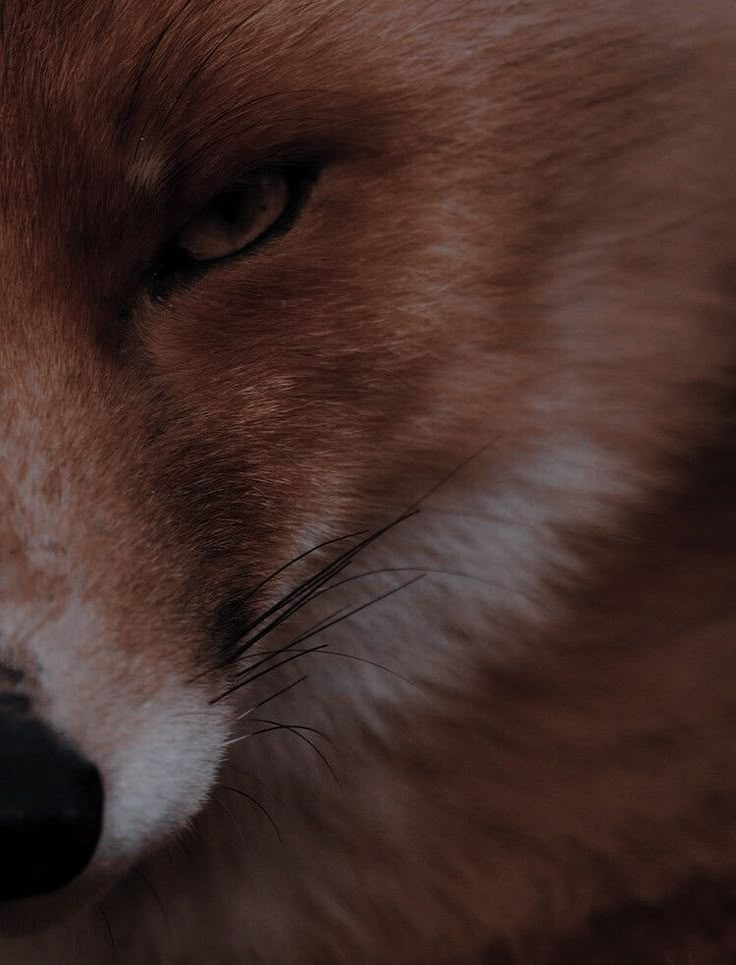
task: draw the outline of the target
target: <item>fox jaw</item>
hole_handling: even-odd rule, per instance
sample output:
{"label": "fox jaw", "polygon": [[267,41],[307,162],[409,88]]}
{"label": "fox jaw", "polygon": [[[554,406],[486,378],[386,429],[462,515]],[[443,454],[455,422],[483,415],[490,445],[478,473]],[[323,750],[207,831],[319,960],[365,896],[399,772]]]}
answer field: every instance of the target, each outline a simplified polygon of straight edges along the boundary
{"label": "fox jaw", "polygon": [[[667,842],[692,802],[675,764],[657,778],[647,805],[599,803],[580,779],[554,772],[548,758],[566,753],[567,702],[548,720],[549,743],[530,741],[528,727],[543,712],[498,683],[561,660],[583,731],[596,714],[569,650],[553,649],[577,595],[589,586],[604,544],[631,534],[635,519],[683,478],[677,457],[718,439],[734,356],[725,269],[733,262],[732,93],[723,80],[733,43],[733,15],[708,2],[696,19],[683,5],[588,4],[586,10],[550,0],[528,15],[521,4],[419,2],[351,4],[227,1],[160,3],[4,3],[0,246],[4,266],[0,499],[0,751],[25,817],[4,817],[1,929],[26,935],[26,961],[62,962],[56,939],[32,934],[41,924],[89,921],[89,962],[101,962],[92,903],[102,896],[130,961],[185,961],[188,948],[240,951],[251,962],[363,962],[428,960],[537,925],[540,887],[556,928],[589,911],[614,873],[623,894],[658,896],[692,868],[717,864],[722,845],[683,847],[667,867],[626,854],[613,829],[639,817]],[[183,924],[167,934],[141,893],[141,861]],[[191,827],[194,869],[178,853],[176,835]],[[528,769],[549,780],[546,795],[530,796]],[[11,942],[0,962],[19,960]]]}

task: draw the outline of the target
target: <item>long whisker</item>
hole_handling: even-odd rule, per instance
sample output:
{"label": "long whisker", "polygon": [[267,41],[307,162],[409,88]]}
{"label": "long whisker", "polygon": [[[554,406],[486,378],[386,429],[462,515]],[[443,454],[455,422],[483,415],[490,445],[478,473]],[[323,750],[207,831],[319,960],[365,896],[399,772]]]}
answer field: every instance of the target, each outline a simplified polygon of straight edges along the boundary
{"label": "long whisker", "polygon": [[116,943],[110,921],[103,907],[98,905],[98,910],[103,920],[109,939],[112,952],[112,959],[113,965],[116,965],[117,961],[117,954]]}
{"label": "long whisker", "polygon": [[271,725],[255,731],[246,736],[255,736],[282,731],[286,731],[304,742],[314,751],[328,770],[339,787],[342,787],[336,773],[328,760],[316,744],[302,732],[312,732],[322,737],[332,743],[323,733],[313,728],[300,725],[288,725],[273,721],[263,721]]}
{"label": "long whisker", "polygon": [[[309,548],[280,566],[261,581],[238,600],[240,606],[244,605],[266,585],[291,567],[323,548],[366,534],[367,530],[363,530],[325,540]],[[247,624],[239,631],[236,639],[242,639],[257,626],[284,605],[296,593],[305,587],[307,583],[302,583],[290,591],[256,619]],[[212,666],[208,667],[201,671],[192,678],[193,683],[216,671],[221,670],[240,659],[245,651],[243,645],[235,650],[228,653],[227,657]],[[265,632],[269,632],[282,621],[279,619]],[[322,570],[312,577],[307,582],[319,576]],[[247,646],[252,646],[257,640],[251,640]]]}
{"label": "long whisker", "polygon": [[[324,584],[344,570],[362,550],[373,543],[391,529],[419,511],[415,509],[409,513],[404,513],[379,529],[371,533],[354,546],[346,550],[296,587],[289,591],[262,614],[245,627],[243,632],[244,642],[229,654],[227,660],[220,663],[217,669],[221,669],[240,659],[246,651],[304,605]],[[262,629],[250,636],[251,632],[265,623]]]}
{"label": "long whisker", "polygon": [[[287,658],[265,669],[247,680],[240,681],[214,699],[210,701],[211,705],[217,703],[270,672],[288,664],[299,657],[325,648],[327,644],[323,644],[316,647],[293,653]],[[255,665],[254,669],[268,662],[272,657],[269,657]],[[273,657],[284,652],[283,650],[274,651]],[[234,743],[238,740],[227,742]]]}
{"label": "long whisker", "polygon": [[160,912],[166,928],[167,932],[170,932],[170,924],[168,915],[158,892],[146,875],[138,868],[133,867],[133,872],[144,884],[152,895],[157,906]]}
{"label": "long whisker", "polygon": [[383,568],[362,572],[329,585],[314,593],[308,602],[311,602],[332,590],[368,577],[389,574],[412,572],[420,572],[427,575],[435,575],[461,579],[480,584],[494,590],[499,590],[506,594],[514,594],[519,596],[527,602],[534,605],[538,605],[542,602],[520,592],[514,587],[507,586],[497,581],[491,581],[475,575],[462,572],[430,567],[397,566]]}
{"label": "long whisker", "polygon": [[280,566],[257,584],[243,597],[243,601],[247,601],[257,594],[263,588],[288,569],[322,549],[344,541],[366,535],[367,530],[363,530],[333,538],[327,539],[307,549]]}
{"label": "long whisker", "polygon": [[290,731],[296,731],[310,733],[318,736],[334,746],[334,742],[322,731],[314,727],[306,725],[285,724],[271,719],[261,718],[251,718],[252,722],[268,725],[265,730],[258,730],[251,732],[254,735],[275,729],[286,729]]}
{"label": "long whisker", "polygon": [[226,812],[235,828],[242,845],[246,848],[247,842],[243,830],[234,813],[224,800],[215,795],[213,798],[223,809]]}
{"label": "long whisker", "polygon": [[[346,653],[325,648],[320,648],[319,650],[311,649],[309,652],[329,655],[362,663],[391,675],[416,688],[420,686],[417,682],[393,669],[370,659],[358,655]],[[239,720],[247,716],[251,712],[249,711],[237,719]],[[305,652],[295,650],[295,653]],[[258,655],[263,654],[261,650]],[[271,651],[272,654],[277,651]]]}
{"label": "long whisker", "polygon": [[[307,653],[325,651],[324,645],[295,653],[294,648],[317,634],[358,613],[364,609],[423,578],[429,573],[471,580],[499,589],[503,587],[470,574],[438,569],[399,567],[368,571],[336,582],[331,582],[367,547],[371,545],[396,526],[420,512],[424,503],[442,487],[495,444],[494,439],[480,447],[431,486],[406,510],[383,526],[363,536],[364,530],[353,535],[364,537],[323,566],[314,574],[289,591],[243,628],[242,641],[212,670],[222,670],[240,660],[260,641],[311,601],[331,590],[368,576],[394,572],[419,572],[419,576],[366,603],[351,609],[343,607],[285,645],[258,659],[256,663],[238,672],[239,680],[210,702],[215,703],[229,696],[269,672],[278,668]],[[249,597],[265,584],[319,548],[333,544],[349,537],[340,537],[324,542],[284,564],[251,591]],[[289,651],[293,651],[283,661],[275,659]],[[366,658],[354,658],[369,663]]]}
{"label": "long whisker", "polygon": [[495,438],[484,444],[473,452],[465,459],[442,477],[420,496],[418,500],[406,512],[411,512],[420,508],[433,495],[440,489],[457,476],[466,468],[484,454],[496,444],[498,440]]}
{"label": "long whisker", "polygon": [[247,711],[236,718],[236,721],[240,721],[269,703],[292,689],[301,683],[308,679],[308,675],[303,675],[290,683],[273,694],[257,703]]}
{"label": "long whisker", "polygon": [[[417,583],[423,579],[423,575],[419,575],[413,579],[393,588],[378,596],[326,622],[322,622],[304,633],[247,669],[245,672],[248,676],[224,694],[218,700],[232,692],[250,684],[265,674],[289,662],[295,654],[285,660],[259,671],[260,667],[268,663],[275,657],[292,650],[296,646],[312,638],[316,635],[380,602]],[[318,649],[323,649],[323,645]]]}
{"label": "long whisker", "polygon": [[268,810],[256,798],[239,788],[227,785],[219,785],[220,789],[234,793],[247,800],[260,810],[272,826],[279,840],[283,840],[278,827]]}

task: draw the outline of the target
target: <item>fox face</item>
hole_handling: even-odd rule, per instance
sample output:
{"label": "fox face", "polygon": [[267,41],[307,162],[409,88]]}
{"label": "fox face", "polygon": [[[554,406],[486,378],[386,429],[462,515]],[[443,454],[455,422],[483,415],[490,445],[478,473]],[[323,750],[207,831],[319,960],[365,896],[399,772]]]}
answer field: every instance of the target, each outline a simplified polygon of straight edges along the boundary
{"label": "fox face", "polygon": [[[68,927],[89,963],[109,954],[97,906],[131,962],[324,962],[440,961],[539,925],[539,888],[550,894],[549,920],[561,928],[605,902],[614,872],[625,896],[660,896],[695,866],[717,867],[724,850],[695,841],[675,866],[628,854],[618,831],[640,820],[660,843],[673,840],[710,785],[705,773],[680,792],[692,762],[658,764],[649,796],[624,793],[631,770],[613,774],[606,751],[621,722],[601,694],[612,680],[636,681],[638,664],[599,661],[600,683],[577,640],[603,567],[640,539],[641,515],[656,514],[688,485],[687,461],[725,436],[733,366],[733,15],[726,4],[608,5],[391,2],[353,3],[229,0],[159,4],[6,0],[2,11],[1,246],[4,275],[0,364],[0,758],[8,776],[1,794],[0,930],[23,940],[0,949],[0,961],[63,962],[59,936]],[[610,605],[605,631],[650,655],[647,635],[628,624],[652,602],[632,604],[627,583]],[[165,931],[139,879],[156,881],[178,927]],[[574,776],[550,761],[575,761],[584,732],[601,741]],[[677,728],[683,700],[661,697],[661,719]],[[712,675],[693,688],[692,708],[724,673],[715,656]],[[643,706],[623,695],[634,729],[646,730]],[[186,832],[194,862],[165,853]],[[598,800],[580,775],[612,792]]]}

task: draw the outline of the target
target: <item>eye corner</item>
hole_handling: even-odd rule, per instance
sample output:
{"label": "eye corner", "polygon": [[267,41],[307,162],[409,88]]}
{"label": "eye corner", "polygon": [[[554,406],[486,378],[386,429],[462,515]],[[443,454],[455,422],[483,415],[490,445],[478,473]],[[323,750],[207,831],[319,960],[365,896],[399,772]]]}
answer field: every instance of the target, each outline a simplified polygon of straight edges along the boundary
{"label": "eye corner", "polygon": [[146,274],[145,287],[153,301],[159,303],[166,302],[168,298],[178,290],[185,287],[193,282],[197,276],[205,271],[206,267],[192,259],[185,252],[172,242],[163,249],[156,260]]}

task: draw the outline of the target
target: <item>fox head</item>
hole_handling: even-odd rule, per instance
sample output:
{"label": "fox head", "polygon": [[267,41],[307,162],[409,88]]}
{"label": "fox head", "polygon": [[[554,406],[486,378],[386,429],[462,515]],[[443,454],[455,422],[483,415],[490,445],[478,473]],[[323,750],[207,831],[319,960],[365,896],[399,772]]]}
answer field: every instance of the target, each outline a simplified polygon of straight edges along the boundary
{"label": "fox head", "polygon": [[[321,624],[299,624],[298,606],[340,576],[353,550],[386,548],[380,566],[472,572],[476,581],[440,591],[429,581],[389,600],[390,633],[372,618],[361,631],[367,659],[390,648],[397,668],[431,684],[496,660],[520,627],[542,627],[560,585],[575,586],[596,537],[613,532],[674,478],[677,454],[706,443],[721,429],[736,350],[731,314],[734,253],[733,84],[726,82],[735,22],[725,4],[610,4],[449,2],[314,3],[180,0],[159,4],[6,0],[1,13],[0,248],[3,269],[0,350],[0,763],[10,777],[0,785],[1,920],[8,929],[80,906],[189,823],[207,801],[242,710],[267,697],[262,629],[283,648],[279,616],[297,619],[290,640]],[[338,714],[333,689],[311,679],[308,704],[338,728],[382,727],[404,686],[363,668]],[[405,515],[444,479],[453,515]],[[425,556],[401,557],[403,533],[413,532]],[[332,593],[328,615],[351,603],[344,589]],[[256,637],[263,666],[241,660]]]}

